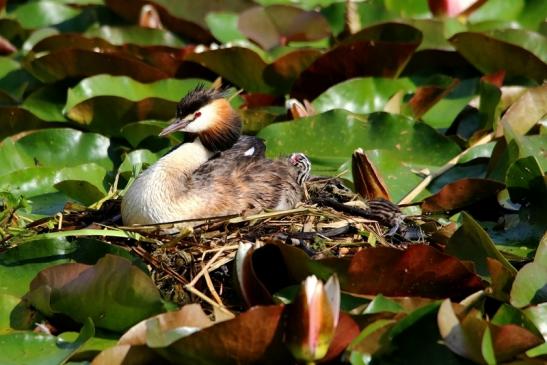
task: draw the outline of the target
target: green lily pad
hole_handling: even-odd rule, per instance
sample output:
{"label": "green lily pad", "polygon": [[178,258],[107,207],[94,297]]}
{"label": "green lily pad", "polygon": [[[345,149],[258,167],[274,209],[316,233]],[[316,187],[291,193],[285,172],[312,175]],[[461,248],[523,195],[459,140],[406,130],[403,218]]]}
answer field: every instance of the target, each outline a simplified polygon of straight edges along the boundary
{"label": "green lily pad", "polygon": [[[6,140],[0,147],[0,156],[4,156],[6,161],[1,163],[0,176],[14,171],[14,168],[31,167],[50,167],[60,168],[76,166],[86,163],[95,163],[108,170],[113,167],[113,163],[109,155],[110,141],[108,138],[94,133],[85,133],[71,129],[45,129],[31,133],[21,138],[14,142]],[[19,163],[10,168],[10,163],[6,159],[18,157]],[[17,151],[18,156],[10,155],[8,153]],[[5,147],[8,151],[1,153]]]}
{"label": "green lily pad", "polygon": [[[96,52],[92,50],[72,48],[62,48],[45,54],[41,53],[30,53],[25,60],[25,69],[31,73],[36,78],[45,83],[51,83],[66,79],[86,77],[99,74],[124,75],[131,77],[142,82],[151,82],[168,78],[172,76],[172,72],[170,73],[158,66],[152,65],[126,52]],[[59,62],[62,58],[63,62]]]}
{"label": "green lily pad", "polygon": [[221,12],[211,12],[206,15],[205,20],[210,31],[216,39],[223,43],[231,42],[245,39],[245,37],[238,28],[238,13],[223,11]]}
{"label": "green lily pad", "polygon": [[293,6],[281,5],[274,5],[267,7],[253,7],[239,14],[238,27],[241,32],[265,49],[271,49],[277,46],[281,46],[293,41],[311,41],[321,39],[327,37],[330,32],[328,23],[320,13],[315,11],[306,11]]}
{"label": "green lily pad", "polygon": [[188,92],[200,84],[208,85],[205,81],[194,79],[179,80],[175,79],[168,79],[146,84],[136,81],[124,76],[98,75],[83,80],[74,87],[69,89],[65,108],[65,112],[69,118],[85,126],[90,129],[111,135],[119,135],[121,127],[130,122],[146,119],[154,119],[167,120],[174,117],[177,102]]}
{"label": "green lily pad", "polygon": [[498,250],[492,240],[479,224],[466,212],[462,212],[462,225],[454,234],[450,239],[448,243],[445,251],[449,254],[453,255],[463,260],[468,260],[474,263],[478,274],[485,277],[489,276],[489,272],[486,258],[489,257],[495,259],[502,263],[504,267],[512,273],[516,273],[516,270]]}
{"label": "green lily pad", "polygon": [[263,78],[263,74],[266,64],[259,54],[250,49],[241,47],[231,47],[227,48],[207,51],[200,53],[194,53],[189,55],[185,60],[197,63],[202,66],[209,69],[238,86],[250,92],[272,93],[276,92],[271,86],[267,84]]}
{"label": "green lily pad", "polygon": [[394,94],[400,91],[407,93],[414,91],[416,86],[412,81],[406,78],[395,79],[375,78],[370,77],[368,78],[358,78],[345,81],[337,84],[331,87],[315,99],[312,104],[317,112],[319,113],[333,109],[345,109],[351,112],[365,114],[373,112],[382,111],[385,105]]}
{"label": "green lily pad", "polygon": [[507,77],[529,77],[541,83],[547,76],[547,65],[531,52],[521,47],[496,39],[484,34],[468,32],[463,32],[455,35],[449,40],[454,46],[467,60],[484,73],[488,74],[504,70],[506,71]]}
{"label": "green lily pad", "polygon": [[184,42],[177,37],[172,33],[168,31],[157,29],[146,28],[134,26],[119,27],[106,25],[96,28],[92,28],[83,33],[87,37],[95,37],[103,39],[114,45],[134,44],[141,46],[149,46],[160,45],[172,47],[180,47],[184,46]]}
{"label": "green lily pad", "polygon": [[406,117],[384,113],[373,113],[367,117],[340,110],[334,110],[314,116],[289,122],[273,124],[261,130],[257,135],[266,141],[268,155],[272,157],[289,154],[295,151],[300,151],[308,154],[314,174],[337,175],[348,167],[341,164],[348,160],[355,149],[360,147],[365,149],[385,181],[394,200],[400,200],[423,179],[413,171],[425,168],[433,169],[443,164],[458,152],[458,148],[425,124],[414,122]]}
{"label": "green lily pad", "polygon": [[16,332],[0,336],[0,351],[2,354],[3,363],[7,365],[32,364],[54,365],[63,364],[91,338],[94,336],[95,330],[92,321],[88,319],[85,322],[77,339],[72,343],[63,341],[54,336],[29,332]]}
{"label": "green lily pad", "polygon": [[31,290],[26,296],[30,303],[46,314],[62,313],[81,323],[85,322],[86,318],[92,318],[97,327],[115,331],[123,331],[140,321],[152,315],[157,314],[165,310],[158,290],[149,277],[127,259],[108,254],[92,266],[76,263],[64,264],[50,267],[41,271],[30,284]]}
{"label": "green lily pad", "polygon": [[294,84],[291,95],[299,99],[313,99],[333,85],[351,78],[367,76],[388,77],[395,77],[399,75],[421,41],[421,33],[417,29],[405,24],[393,23],[385,23],[362,30],[318,58],[305,70],[301,74]]}
{"label": "green lily pad", "polygon": [[81,10],[61,4],[56,1],[37,1],[24,4],[19,6],[11,13],[19,22],[23,28],[40,28],[58,24],[75,17],[81,13]]}
{"label": "green lily pad", "polygon": [[526,265],[518,272],[511,290],[511,304],[517,308],[521,308],[525,306],[547,302],[547,236],[544,236],[539,245],[533,262]]}
{"label": "green lily pad", "polygon": [[45,86],[35,91],[26,98],[21,105],[22,108],[30,112],[39,119],[50,122],[66,122],[67,120],[63,113],[63,107],[66,101],[66,90],[55,86]]}

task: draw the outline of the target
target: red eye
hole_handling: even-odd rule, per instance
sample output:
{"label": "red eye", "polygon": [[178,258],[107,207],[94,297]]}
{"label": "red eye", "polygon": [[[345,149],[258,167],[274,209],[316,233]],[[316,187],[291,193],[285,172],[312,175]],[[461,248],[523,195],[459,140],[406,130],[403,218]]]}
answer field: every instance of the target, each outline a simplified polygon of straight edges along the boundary
{"label": "red eye", "polygon": [[199,111],[194,114],[194,119],[195,119],[201,116],[201,111],[200,113]]}

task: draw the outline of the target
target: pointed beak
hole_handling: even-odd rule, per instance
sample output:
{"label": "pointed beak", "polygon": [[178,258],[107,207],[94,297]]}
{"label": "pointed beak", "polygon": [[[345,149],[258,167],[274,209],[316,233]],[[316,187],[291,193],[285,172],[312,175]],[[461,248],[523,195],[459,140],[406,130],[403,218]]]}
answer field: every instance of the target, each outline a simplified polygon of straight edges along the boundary
{"label": "pointed beak", "polygon": [[180,130],[184,130],[188,125],[191,121],[191,120],[186,119],[182,119],[176,118],[173,122],[173,123],[168,126],[160,132],[159,136],[164,136]]}

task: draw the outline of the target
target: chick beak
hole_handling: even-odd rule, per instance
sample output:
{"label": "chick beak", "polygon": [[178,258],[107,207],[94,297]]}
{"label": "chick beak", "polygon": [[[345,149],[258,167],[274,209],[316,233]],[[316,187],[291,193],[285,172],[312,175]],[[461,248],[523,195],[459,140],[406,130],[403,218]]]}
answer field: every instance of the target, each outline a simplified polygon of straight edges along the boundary
{"label": "chick beak", "polygon": [[192,120],[188,119],[184,118],[186,119],[175,118],[174,122],[168,126],[160,132],[159,136],[164,136],[180,130],[183,130],[189,125]]}

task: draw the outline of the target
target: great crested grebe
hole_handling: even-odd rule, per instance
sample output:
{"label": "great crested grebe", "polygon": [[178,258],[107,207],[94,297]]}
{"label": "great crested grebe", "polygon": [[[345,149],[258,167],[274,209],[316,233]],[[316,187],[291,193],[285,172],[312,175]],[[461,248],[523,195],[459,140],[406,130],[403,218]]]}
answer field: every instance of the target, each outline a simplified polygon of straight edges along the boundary
{"label": "great crested grebe", "polygon": [[241,121],[237,113],[231,106],[222,91],[198,87],[183,98],[178,104],[175,121],[161,132],[160,137],[176,131],[182,131],[195,136],[194,142],[184,143],[171,151],[142,173],[127,190],[122,201],[122,218],[125,225],[163,223],[175,221],[233,214],[253,214],[265,209],[281,210],[293,208],[303,198],[303,184],[309,176],[310,164],[305,155],[296,153],[285,159],[269,160],[264,157],[265,146],[257,137],[241,136]]}

